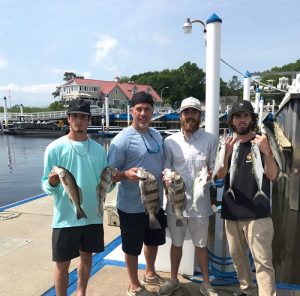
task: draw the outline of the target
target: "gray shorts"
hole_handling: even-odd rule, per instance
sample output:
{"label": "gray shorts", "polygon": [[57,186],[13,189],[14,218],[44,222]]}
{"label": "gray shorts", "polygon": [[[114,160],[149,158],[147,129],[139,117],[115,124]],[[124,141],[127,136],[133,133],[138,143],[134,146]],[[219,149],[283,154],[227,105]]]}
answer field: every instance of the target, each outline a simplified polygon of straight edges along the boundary
{"label": "gray shorts", "polygon": [[185,217],[185,226],[181,227],[176,226],[176,216],[168,213],[167,218],[167,223],[169,231],[171,236],[172,244],[177,247],[181,247],[184,241],[187,229],[189,229],[190,235],[192,239],[194,246],[198,247],[203,248],[207,246],[208,232],[209,221],[209,217],[188,217],[190,218]]}

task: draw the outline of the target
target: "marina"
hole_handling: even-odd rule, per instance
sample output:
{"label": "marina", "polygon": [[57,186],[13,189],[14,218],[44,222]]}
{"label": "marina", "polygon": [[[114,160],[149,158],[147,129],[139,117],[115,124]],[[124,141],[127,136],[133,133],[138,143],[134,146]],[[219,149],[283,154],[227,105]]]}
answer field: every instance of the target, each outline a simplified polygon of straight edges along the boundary
{"label": "marina", "polygon": [[[21,288],[25,295],[54,295],[52,276],[53,272],[53,264],[51,260],[51,234],[52,202],[51,198],[41,194],[40,183],[40,177],[42,173],[44,147],[54,139],[50,137],[22,137],[14,135],[1,135],[0,155],[5,155],[5,159],[1,158],[0,182],[1,194],[7,193],[1,197],[0,212],[1,221],[0,228],[0,258],[1,266],[5,266],[0,273],[1,290],[0,295],[18,295]],[[272,207],[275,233],[273,242],[274,262],[277,279],[278,295],[300,295],[300,280],[299,276],[300,257],[297,251],[300,247],[298,222],[300,217],[296,198],[290,198],[287,192],[283,194],[283,184],[279,182],[274,185]],[[105,252],[96,257],[88,290],[88,295],[98,295],[99,292],[110,295],[123,295],[127,284],[127,276],[120,244],[118,218],[114,211],[115,192],[111,192],[105,212],[105,241],[107,248]],[[223,223],[218,212],[211,220],[209,243],[210,250],[217,256],[222,258],[229,257],[223,231]],[[197,276],[191,269],[188,274],[192,281],[181,275],[183,286],[180,293],[173,295],[196,295],[198,289]],[[231,295],[237,288],[236,284],[222,284],[222,286],[216,286],[221,295]],[[76,283],[75,259],[70,270],[70,279],[69,296],[74,294]],[[103,138],[96,133],[91,133],[90,137],[99,142],[107,149],[111,140]],[[144,259],[140,258],[140,266],[139,275],[143,276]],[[162,267],[161,275],[167,278],[170,274]],[[36,279],[35,285],[27,285],[32,276]],[[182,261],[191,266],[190,257]],[[221,196],[217,193],[214,200],[220,202]],[[24,197],[32,195],[37,196],[23,201]],[[163,252],[163,258],[168,250],[167,245]],[[13,289],[11,283],[15,283],[17,288]],[[14,195],[15,190],[19,190],[18,195]],[[118,280],[117,286],[114,280],[117,276]],[[112,294],[111,290],[113,285],[115,289]],[[285,185],[288,190],[291,185]],[[221,268],[224,272],[229,270]],[[34,225],[39,225],[38,229]],[[220,279],[216,282],[220,284]],[[113,273],[114,277],[109,276]],[[298,187],[293,185],[294,189]]]}

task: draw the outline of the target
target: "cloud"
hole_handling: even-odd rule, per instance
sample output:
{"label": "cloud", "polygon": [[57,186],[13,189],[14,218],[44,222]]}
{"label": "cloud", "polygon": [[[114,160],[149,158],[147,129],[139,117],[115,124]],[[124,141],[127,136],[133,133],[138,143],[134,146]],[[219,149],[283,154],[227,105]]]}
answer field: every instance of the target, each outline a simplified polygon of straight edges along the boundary
{"label": "cloud", "polygon": [[86,78],[90,78],[92,77],[92,73],[88,71],[80,72],[76,70],[73,69],[69,70],[71,69],[54,68],[45,67],[43,70],[45,71],[43,72],[50,73],[56,75],[57,75],[61,78],[63,77],[65,72],[71,72],[77,74],[75,75],[84,76]]}
{"label": "cloud", "polygon": [[94,58],[94,64],[98,64],[105,58],[113,53],[115,53],[117,52],[119,47],[118,45],[118,41],[114,38],[107,35],[100,34],[99,36],[99,40],[97,42],[95,46],[96,50]]}
{"label": "cloud", "polygon": [[90,79],[92,77],[92,73],[90,72],[82,72],[80,75],[84,76],[85,79]]}
{"label": "cloud", "polygon": [[4,68],[8,67],[8,63],[4,58],[0,57],[0,69],[3,68]]}
{"label": "cloud", "polygon": [[156,34],[152,36],[152,40],[154,44],[161,46],[163,46],[168,45],[172,43],[172,40],[171,39],[164,36],[162,35]]}
{"label": "cloud", "polygon": [[15,84],[9,84],[4,86],[0,86],[0,91],[7,91],[8,93],[9,89],[11,92],[17,91],[16,92],[30,93],[35,94],[50,94],[54,91],[56,90],[56,86],[59,84],[50,83],[52,84],[41,84],[31,85],[19,86]]}

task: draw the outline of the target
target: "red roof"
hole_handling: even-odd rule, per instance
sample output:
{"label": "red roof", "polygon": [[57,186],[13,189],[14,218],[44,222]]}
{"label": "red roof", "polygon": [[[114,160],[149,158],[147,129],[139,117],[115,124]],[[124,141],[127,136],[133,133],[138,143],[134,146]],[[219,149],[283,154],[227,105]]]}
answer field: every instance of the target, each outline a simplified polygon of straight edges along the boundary
{"label": "red roof", "polygon": [[74,84],[85,86],[99,86],[101,91],[101,94],[104,96],[109,93],[116,87],[118,87],[130,101],[133,95],[131,90],[135,87],[135,92],[146,91],[147,93],[150,88],[150,93],[152,96],[155,102],[162,102],[161,98],[160,97],[154,89],[149,85],[143,85],[131,83],[119,82],[111,81],[107,81],[88,79],[84,79],[74,78],[63,85],[67,85]]}

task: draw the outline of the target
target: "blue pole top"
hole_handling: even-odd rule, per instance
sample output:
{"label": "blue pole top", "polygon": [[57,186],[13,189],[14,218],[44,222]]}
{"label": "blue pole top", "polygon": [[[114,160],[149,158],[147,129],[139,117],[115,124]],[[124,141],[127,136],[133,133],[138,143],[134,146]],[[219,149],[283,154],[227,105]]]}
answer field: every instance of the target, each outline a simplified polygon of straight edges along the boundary
{"label": "blue pole top", "polygon": [[262,90],[258,88],[260,87],[256,88],[256,93],[262,92],[260,91]]}
{"label": "blue pole top", "polygon": [[244,75],[245,78],[248,78],[252,76],[250,72],[246,71],[246,73]]}
{"label": "blue pole top", "polygon": [[222,23],[222,19],[220,18],[219,17],[219,16],[214,13],[210,16],[211,17],[207,19],[206,24],[217,22],[218,22]]}

